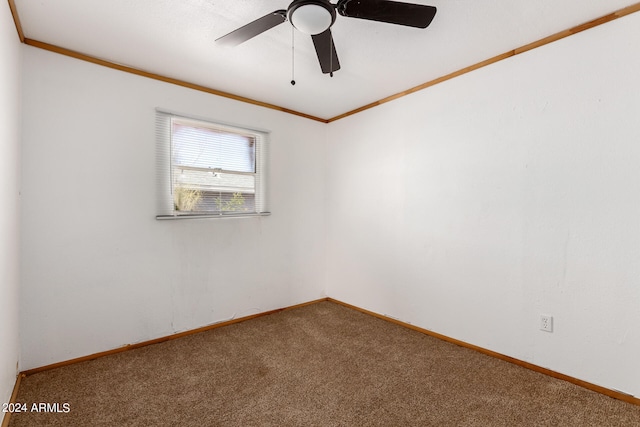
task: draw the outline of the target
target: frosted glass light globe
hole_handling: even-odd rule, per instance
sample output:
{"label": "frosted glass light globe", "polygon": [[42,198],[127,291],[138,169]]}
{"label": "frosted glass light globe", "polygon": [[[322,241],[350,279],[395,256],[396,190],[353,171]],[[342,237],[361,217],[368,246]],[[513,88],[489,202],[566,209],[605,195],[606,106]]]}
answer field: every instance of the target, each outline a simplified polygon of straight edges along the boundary
{"label": "frosted glass light globe", "polygon": [[330,12],[324,7],[313,4],[307,4],[296,8],[292,13],[290,17],[291,22],[294,27],[305,34],[314,35],[322,33],[332,25],[333,18]]}

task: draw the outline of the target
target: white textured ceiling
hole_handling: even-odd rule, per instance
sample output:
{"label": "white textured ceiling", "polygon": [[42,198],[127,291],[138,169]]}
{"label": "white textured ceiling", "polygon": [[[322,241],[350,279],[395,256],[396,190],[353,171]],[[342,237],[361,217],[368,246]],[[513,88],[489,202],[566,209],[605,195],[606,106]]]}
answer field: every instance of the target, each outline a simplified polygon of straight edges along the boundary
{"label": "white textured ceiling", "polygon": [[290,84],[292,69],[292,27],[286,22],[234,48],[219,47],[213,40],[272,11],[288,8],[288,0],[14,0],[25,37],[164,76],[171,77],[324,118],[330,118],[550,35],[634,4],[637,0],[417,0],[410,2],[436,6],[439,11],[428,29],[418,29],[338,16],[332,30],[341,68],[332,78],[321,73],[310,36],[295,33],[295,87]]}

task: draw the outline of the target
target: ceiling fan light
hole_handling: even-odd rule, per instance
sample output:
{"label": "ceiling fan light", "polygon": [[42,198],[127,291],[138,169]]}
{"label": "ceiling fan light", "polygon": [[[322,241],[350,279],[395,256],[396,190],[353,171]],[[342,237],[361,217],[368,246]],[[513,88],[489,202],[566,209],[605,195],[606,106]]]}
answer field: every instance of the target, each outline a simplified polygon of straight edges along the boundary
{"label": "ceiling fan light", "polygon": [[294,27],[305,34],[314,35],[319,34],[331,27],[335,18],[335,12],[332,14],[330,10],[322,4],[317,4],[311,3],[309,4],[303,4],[290,11],[289,20]]}

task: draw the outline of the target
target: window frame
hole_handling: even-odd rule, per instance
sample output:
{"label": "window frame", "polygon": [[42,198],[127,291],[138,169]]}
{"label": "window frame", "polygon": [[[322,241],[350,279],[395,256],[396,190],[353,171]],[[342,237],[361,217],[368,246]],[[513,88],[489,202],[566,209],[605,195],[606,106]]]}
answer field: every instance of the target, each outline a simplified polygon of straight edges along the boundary
{"label": "window frame", "polygon": [[[160,220],[173,219],[220,218],[254,217],[267,216],[271,214],[268,204],[268,158],[269,132],[234,124],[225,123],[220,121],[177,113],[157,108],[156,113],[156,162],[157,196],[156,219]],[[247,172],[227,170],[220,168],[193,168],[219,173],[226,173],[236,175],[250,175],[254,177],[254,211],[250,212],[201,211],[197,212],[176,210],[174,202],[174,162],[172,157],[174,142],[172,138],[174,121],[181,125],[192,126],[249,138],[253,140],[255,144],[254,172]]]}

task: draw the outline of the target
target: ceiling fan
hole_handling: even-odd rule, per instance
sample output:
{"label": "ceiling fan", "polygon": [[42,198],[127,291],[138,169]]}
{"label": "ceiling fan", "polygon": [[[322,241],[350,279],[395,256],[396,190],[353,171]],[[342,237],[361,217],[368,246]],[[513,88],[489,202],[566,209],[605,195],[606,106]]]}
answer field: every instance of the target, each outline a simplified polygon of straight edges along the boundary
{"label": "ceiling fan", "polygon": [[327,0],[293,0],[286,10],[276,10],[217,39],[217,43],[227,46],[235,46],[248,40],[288,20],[294,28],[306,34],[311,35],[322,71],[331,74],[341,68],[338,59],[330,28],[336,20],[336,13],[344,17],[364,19],[418,28],[426,28],[432,21],[436,13],[436,7],[416,4],[398,2],[386,0],[339,0],[336,5]]}

